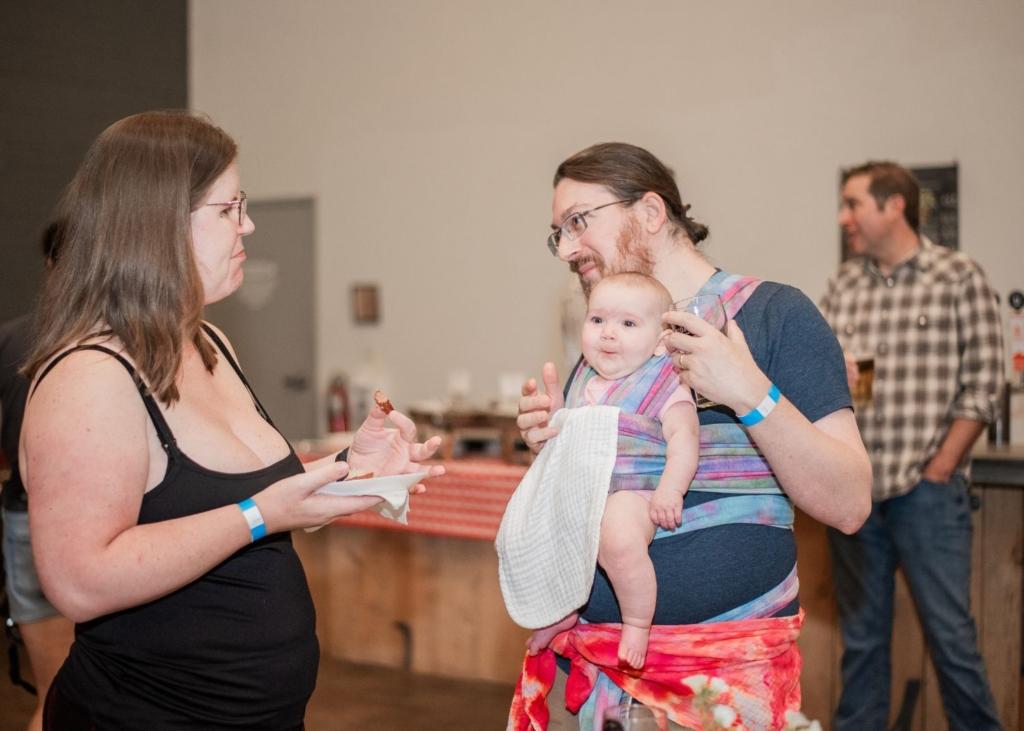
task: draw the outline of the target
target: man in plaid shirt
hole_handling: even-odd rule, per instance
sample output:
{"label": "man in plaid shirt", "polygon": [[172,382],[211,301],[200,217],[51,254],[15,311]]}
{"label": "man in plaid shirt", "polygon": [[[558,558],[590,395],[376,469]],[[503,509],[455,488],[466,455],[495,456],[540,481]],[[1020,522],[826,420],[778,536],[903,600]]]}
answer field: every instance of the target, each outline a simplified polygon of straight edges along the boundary
{"label": "man in plaid shirt", "polygon": [[850,537],[829,528],[837,600],[845,649],[842,662],[843,690],[835,720],[835,731],[885,729],[890,705],[890,650],[895,569],[902,564],[915,601],[937,673],[950,728],[977,731],[1001,728],[977,644],[975,625],[969,607],[971,520],[967,484],[971,447],[993,415],[996,394],[1004,376],[1001,328],[995,296],[979,266],[964,254],[934,244],[919,235],[919,187],[908,170],[890,162],[870,162],[845,172],[838,220],[851,251],[862,254],[846,262],[830,282],[821,309],[846,352],[852,386],[856,382],[854,356],[874,356],[874,378],[870,402],[858,406],[857,420],[873,465],[873,511],[864,526]]}

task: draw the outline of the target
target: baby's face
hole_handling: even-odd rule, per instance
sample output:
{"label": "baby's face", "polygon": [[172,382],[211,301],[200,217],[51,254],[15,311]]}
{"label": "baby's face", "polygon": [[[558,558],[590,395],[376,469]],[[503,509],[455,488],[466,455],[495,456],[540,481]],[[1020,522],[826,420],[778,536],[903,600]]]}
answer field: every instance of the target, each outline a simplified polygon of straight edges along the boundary
{"label": "baby's face", "polygon": [[610,282],[597,287],[591,295],[582,333],[582,351],[589,364],[604,378],[617,379],[633,373],[655,353],[662,330],[660,297],[649,290],[614,282]]}

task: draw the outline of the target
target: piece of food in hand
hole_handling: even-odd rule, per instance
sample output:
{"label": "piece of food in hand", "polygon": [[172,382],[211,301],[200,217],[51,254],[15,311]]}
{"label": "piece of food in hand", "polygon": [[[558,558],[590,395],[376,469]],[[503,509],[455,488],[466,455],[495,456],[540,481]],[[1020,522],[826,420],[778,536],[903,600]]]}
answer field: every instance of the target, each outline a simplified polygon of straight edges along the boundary
{"label": "piece of food in hand", "polygon": [[366,472],[364,473],[355,473],[350,475],[346,480],[350,481],[365,479],[369,479],[374,477],[374,472]]}
{"label": "piece of food in hand", "polygon": [[383,411],[386,415],[390,413],[395,409],[385,394],[379,390],[374,391],[374,399],[376,403]]}

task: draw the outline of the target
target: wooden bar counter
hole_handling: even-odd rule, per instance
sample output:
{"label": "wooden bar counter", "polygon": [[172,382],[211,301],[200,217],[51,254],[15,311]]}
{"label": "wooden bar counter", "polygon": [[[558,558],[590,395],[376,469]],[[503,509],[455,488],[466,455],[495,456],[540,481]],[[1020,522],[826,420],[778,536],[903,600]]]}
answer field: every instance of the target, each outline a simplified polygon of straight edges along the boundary
{"label": "wooden bar counter", "polygon": [[323,652],[336,659],[377,664],[443,676],[513,683],[518,676],[528,632],[514,624],[505,610],[499,587],[497,558],[493,543],[506,504],[527,468],[490,459],[446,461],[447,475],[429,480],[427,493],[411,497],[408,527],[367,512],[347,518],[317,532],[292,534],[306,569],[318,616],[318,630]]}
{"label": "wooden bar counter", "polygon": [[[413,497],[408,528],[369,514],[359,514],[313,534],[295,533],[295,543],[303,558],[318,611],[318,629],[323,651],[334,658],[406,668],[423,673],[512,683],[517,677],[528,632],[509,620],[500,593],[493,540],[505,504],[526,468],[494,461],[468,460],[448,462],[449,475],[428,482],[428,494]],[[972,605],[997,707],[1006,729],[1019,729],[1022,601],[1022,535],[1024,527],[1024,446],[994,448],[979,444],[973,468],[973,492],[980,501],[974,516]],[[800,642],[804,660],[802,685],[804,712],[828,728],[839,695],[841,649],[824,526],[798,513],[796,528],[802,604],[807,616]],[[908,679],[919,679],[922,689],[915,703],[912,730],[935,731],[947,729],[937,685],[905,581],[898,574],[893,639],[893,719],[897,716]]]}

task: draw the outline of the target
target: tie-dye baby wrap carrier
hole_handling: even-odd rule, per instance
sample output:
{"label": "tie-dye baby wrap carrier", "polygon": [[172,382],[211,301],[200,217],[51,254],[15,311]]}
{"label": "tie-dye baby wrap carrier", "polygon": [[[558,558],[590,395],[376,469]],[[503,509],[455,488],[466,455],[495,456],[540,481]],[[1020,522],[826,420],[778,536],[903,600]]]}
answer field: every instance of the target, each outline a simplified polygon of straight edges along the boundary
{"label": "tie-dye baby wrap carrier", "polygon": [[[517,731],[546,729],[548,717],[546,697],[554,678],[554,649],[572,661],[566,694],[567,708],[579,714],[580,730],[600,729],[604,708],[622,703],[628,694],[642,702],[663,708],[677,724],[700,729],[701,721],[693,690],[684,680],[691,675],[718,678],[728,685],[727,701],[740,714],[732,728],[753,730],[781,728],[785,711],[799,709],[800,656],[795,642],[804,616],[772,617],[798,597],[796,566],[785,579],[760,597],[696,625],[654,626],[648,649],[647,663],[641,672],[624,673],[617,660],[618,625],[582,624],[557,636],[548,650],[526,657],[510,713],[508,728]],[[674,531],[656,530],[655,539],[726,524],[761,524],[792,531],[794,512],[767,462],[738,419],[722,423],[701,424],[698,470],[689,490],[734,494],[684,509],[681,526]],[[665,443],[655,417],[671,391],[664,381],[671,368],[655,358],[607,394],[605,403],[621,407],[618,456],[612,489],[654,489],[665,462]],[[733,319],[758,286],[759,280],[717,271],[697,294],[718,293],[729,318]],[[568,405],[581,405],[585,381],[593,377],[593,369],[581,364],[567,395]]]}
{"label": "tie-dye baby wrap carrier", "polygon": [[[659,415],[670,397],[680,385],[669,355],[653,356],[631,374],[612,382],[600,400],[600,404],[619,408],[616,460],[611,479],[610,492],[622,490],[655,490],[664,468],[666,457],[666,444]],[[586,361],[581,361],[574,374],[566,400],[566,408],[573,408],[587,405],[585,393],[588,382],[598,374]]]}

